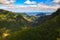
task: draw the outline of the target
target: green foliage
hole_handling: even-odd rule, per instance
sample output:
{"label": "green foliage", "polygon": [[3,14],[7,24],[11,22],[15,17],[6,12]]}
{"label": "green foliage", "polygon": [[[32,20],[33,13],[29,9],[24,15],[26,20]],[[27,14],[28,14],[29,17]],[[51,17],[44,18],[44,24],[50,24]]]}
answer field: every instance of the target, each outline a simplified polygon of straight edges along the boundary
{"label": "green foliage", "polygon": [[40,33],[37,31],[33,29],[27,28],[28,29],[24,29],[15,33],[13,33],[10,37],[9,36],[7,40],[40,40]]}
{"label": "green foliage", "polygon": [[[5,39],[5,40],[60,40],[58,38],[60,38],[60,14],[57,14],[57,13],[60,13],[59,9],[57,12],[55,12],[56,13],[51,15],[52,16],[47,19],[45,22],[40,25],[36,27],[31,27],[30,23],[27,18],[24,18],[24,16],[23,15],[25,15],[25,17],[26,17],[26,14],[21,14],[21,15],[20,14],[14,14],[15,13],[9,12],[8,14],[3,14],[3,16],[7,16],[5,17],[6,19],[5,20],[4,19],[0,19],[0,28],[6,28],[10,30],[10,35],[8,37],[4,38],[2,36],[3,40]],[[31,17],[32,20],[34,17]],[[5,29],[3,30],[3,33]],[[3,18],[3,17],[0,17]],[[1,39],[1,36],[0,39]],[[5,11],[4,12],[5,13]],[[56,14],[57,14],[57,15]],[[1,31],[1,30],[0,31]]]}

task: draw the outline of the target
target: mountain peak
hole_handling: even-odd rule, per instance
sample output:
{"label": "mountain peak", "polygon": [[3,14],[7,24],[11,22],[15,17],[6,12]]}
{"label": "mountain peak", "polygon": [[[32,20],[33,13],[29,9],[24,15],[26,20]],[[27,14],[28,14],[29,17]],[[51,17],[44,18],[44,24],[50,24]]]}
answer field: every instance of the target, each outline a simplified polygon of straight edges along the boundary
{"label": "mountain peak", "polygon": [[5,11],[2,9],[0,9],[0,12]]}
{"label": "mountain peak", "polygon": [[54,16],[56,16],[60,14],[60,8],[58,8],[57,11],[52,14]]}
{"label": "mountain peak", "polygon": [[60,12],[60,8],[57,8],[59,9],[55,12]]}
{"label": "mountain peak", "polygon": [[4,9],[0,9],[0,12],[4,12],[2,11],[8,12],[8,11]]}

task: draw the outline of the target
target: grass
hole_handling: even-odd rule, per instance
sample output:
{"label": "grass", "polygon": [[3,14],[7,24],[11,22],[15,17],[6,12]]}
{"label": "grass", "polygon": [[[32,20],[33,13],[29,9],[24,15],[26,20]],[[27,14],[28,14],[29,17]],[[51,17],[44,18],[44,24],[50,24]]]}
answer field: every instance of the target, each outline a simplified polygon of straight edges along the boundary
{"label": "grass", "polygon": [[57,40],[60,40],[60,38],[57,38]]}

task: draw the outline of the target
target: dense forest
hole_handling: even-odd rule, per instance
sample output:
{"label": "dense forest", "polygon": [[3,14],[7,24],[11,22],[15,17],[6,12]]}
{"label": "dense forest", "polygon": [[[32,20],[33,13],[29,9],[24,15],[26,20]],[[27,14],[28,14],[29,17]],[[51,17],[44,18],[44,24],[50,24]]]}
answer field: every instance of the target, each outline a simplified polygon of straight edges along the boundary
{"label": "dense forest", "polygon": [[[32,16],[28,16],[27,14],[23,13],[24,14],[20,13],[16,13],[8,11],[1,9],[0,10],[0,40],[60,40],[60,7],[58,10],[50,15],[45,15],[40,17]],[[38,18],[38,19],[37,20],[37,18]]]}

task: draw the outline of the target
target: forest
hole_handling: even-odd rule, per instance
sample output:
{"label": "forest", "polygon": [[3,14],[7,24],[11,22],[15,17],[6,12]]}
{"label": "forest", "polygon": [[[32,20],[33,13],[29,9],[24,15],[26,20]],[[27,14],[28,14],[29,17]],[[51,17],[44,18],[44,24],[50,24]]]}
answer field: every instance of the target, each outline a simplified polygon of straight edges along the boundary
{"label": "forest", "polygon": [[[37,19],[37,17],[35,16],[28,16],[27,14],[23,13],[24,14],[11,12],[6,10],[0,9],[0,40],[60,40],[60,8],[58,9],[57,10],[57,11],[52,13],[51,15],[45,15],[41,17],[40,17]],[[37,24],[36,22],[36,18],[37,20]]]}

